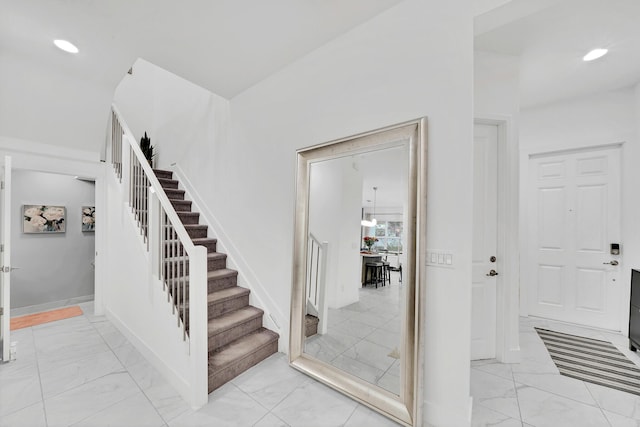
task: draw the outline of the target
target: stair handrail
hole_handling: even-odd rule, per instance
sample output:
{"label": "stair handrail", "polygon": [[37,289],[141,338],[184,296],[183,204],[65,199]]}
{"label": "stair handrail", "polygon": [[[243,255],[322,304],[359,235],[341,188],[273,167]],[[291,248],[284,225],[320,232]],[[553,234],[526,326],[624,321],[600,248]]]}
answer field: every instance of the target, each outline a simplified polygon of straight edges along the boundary
{"label": "stair handrail", "polygon": [[191,252],[197,247],[193,243],[183,224],[160,183],[137,143],[133,134],[115,105],[111,105],[122,127],[123,133],[130,141],[130,146],[133,151],[140,162],[142,168],[150,183],[150,185],[175,228],[181,242],[184,246],[187,252]]}
{"label": "stair handrail", "polygon": [[[136,157],[148,181],[150,189],[149,196],[149,219],[150,241],[161,242],[159,236],[160,230],[155,221],[159,221],[160,211],[153,205],[157,202],[167,216],[179,240],[187,254],[189,261],[189,311],[188,322],[189,326],[188,349],[192,362],[191,376],[192,386],[191,406],[198,407],[205,405],[208,397],[208,386],[207,379],[208,375],[207,358],[208,353],[207,316],[207,251],[204,246],[194,245],[175,209],[136,141],[135,137],[115,104],[112,104],[112,110],[120,125],[123,135],[128,140],[131,151]],[[159,250],[150,250],[152,254],[152,272],[158,272],[161,267],[158,257]],[[120,153],[125,152],[120,148]]]}
{"label": "stair handrail", "polygon": [[[326,334],[328,325],[327,319],[328,311],[328,306],[326,300],[326,276],[327,258],[329,247],[329,242],[320,240],[313,233],[309,232],[309,256],[307,268],[308,270],[307,302],[312,304],[317,313],[319,319],[318,330],[319,334]],[[315,266],[313,258],[314,252],[314,247],[318,248],[316,255],[317,258]]]}

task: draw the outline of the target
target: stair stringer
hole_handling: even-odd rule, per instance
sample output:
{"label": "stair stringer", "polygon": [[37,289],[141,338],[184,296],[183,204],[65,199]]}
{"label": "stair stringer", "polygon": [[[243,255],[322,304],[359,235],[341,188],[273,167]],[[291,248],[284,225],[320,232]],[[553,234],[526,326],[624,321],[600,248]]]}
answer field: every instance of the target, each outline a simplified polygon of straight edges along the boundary
{"label": "stair stringer", "polygon": [[223,227],[208,207],[183,170],[177,165],[170,166],[192,202],[195,211],[201,212],[201,223],[208,225],[213,234],[218,240],[219,252],[227,253],[227,267],[238,271],[238,285],[250,289],[251,305],[260,308],[264,311],[263,319],[268,329],[278,333],[283,339],[278,340],[278,351],[287,353],[288,349],[288,319],[270,296],[265,287],[233,242],[229,235],[225,233]]}

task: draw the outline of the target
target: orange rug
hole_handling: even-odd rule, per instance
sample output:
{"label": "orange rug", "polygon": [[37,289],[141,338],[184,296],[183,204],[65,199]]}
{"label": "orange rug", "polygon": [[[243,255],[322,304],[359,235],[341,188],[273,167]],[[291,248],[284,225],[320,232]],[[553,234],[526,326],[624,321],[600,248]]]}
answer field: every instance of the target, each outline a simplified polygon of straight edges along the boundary
{"label": "orange rug", "polygon": [[73,306],[60,309],[38,313],[18,317],[10,319],[10,330],[15,330],[34,326],[46,323],[78,316],[82,315],[83,312],[79,306]]}

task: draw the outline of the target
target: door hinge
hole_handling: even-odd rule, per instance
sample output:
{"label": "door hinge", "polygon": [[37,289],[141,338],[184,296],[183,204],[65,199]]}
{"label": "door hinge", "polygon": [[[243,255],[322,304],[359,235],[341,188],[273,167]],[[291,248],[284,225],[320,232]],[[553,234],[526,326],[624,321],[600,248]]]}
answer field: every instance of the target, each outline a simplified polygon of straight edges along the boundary
{"label": "door hinge", "polygon": [[4,307],[0,307],[0,315],[3,315],[4,313]]}
{"label": "door hinge", "polygon": [[4,244],[0,244],[0,252],[4,252]]}
{"label": "door hinge", "polygon": [[4,190],[5,188],[5,183],[4,181],[0,181],[0,189]]}

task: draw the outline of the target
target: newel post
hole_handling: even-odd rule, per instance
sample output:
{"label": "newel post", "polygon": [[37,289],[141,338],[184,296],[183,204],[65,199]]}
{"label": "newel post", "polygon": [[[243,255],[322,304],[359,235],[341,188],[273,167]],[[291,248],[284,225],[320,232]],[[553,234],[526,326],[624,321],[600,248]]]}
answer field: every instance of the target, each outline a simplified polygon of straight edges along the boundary
{"label": "newel post", "polygon": [[207,310],[207,249],[202,246],[195,246],[193,254],[189,254],[189,333],[191,369],[191,406],[195,408],[203,406],[208,402],[208,338],[207,327],[208,323]]}

